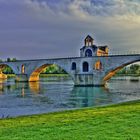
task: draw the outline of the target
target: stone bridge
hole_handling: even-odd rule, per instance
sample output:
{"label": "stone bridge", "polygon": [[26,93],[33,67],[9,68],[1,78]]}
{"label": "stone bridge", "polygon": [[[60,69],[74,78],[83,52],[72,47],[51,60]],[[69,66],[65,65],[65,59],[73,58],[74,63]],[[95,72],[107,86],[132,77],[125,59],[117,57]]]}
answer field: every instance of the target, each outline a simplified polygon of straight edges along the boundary
{"label": "stone bridge", "polygon": [[[15,62],[2,62],[1,61],[0,66],[2,69],[5,65],[11,67],[16,75],[16,81],[27,81],[34,82],[39,80],[39,74],[47,67],[53,64],[54,64],[60,67],[66,71],[72,78],[75,86],[101,86],[105,85],[106,81],[108,81],[117,71],[126,66],[133,63],[140,61],[140,54],[137,54],[133,55],[122,55],[102,56],[82,57],[63,58],[53,59],[47,59],[27,60],[19,60]],[[1,78],[2,76],[6,77],[1,73]]]}
{"label": "stone bridge", "polygon": [[[140,61],[140,54],[128,55],[108,55],[108,51],[109,49],[107,45],[103,46],[98,46],[93,43],[94,39],[90,36],[89,35],[85,38],[84,42],[84,46],[80,49],[80,57],[63,58],[53,59],[48,59],[28,60],[19,60],[15,62],[1,62],[0,64],[0,68],[4,68],[2,67],[7,66],[11,67],[16,75],[16,81],[25,81],[34,82],[39,80],[39,74],[47,67],[53,64],[54,64],[60,67],[66,71],[72,78],[75,86],[101,86],[105,85],[106,81],[107,81],[118,71],[122,68],[130,64]],[[0,77],[2,78],[6,78],[6,77],[2,72],[0,69]]]}

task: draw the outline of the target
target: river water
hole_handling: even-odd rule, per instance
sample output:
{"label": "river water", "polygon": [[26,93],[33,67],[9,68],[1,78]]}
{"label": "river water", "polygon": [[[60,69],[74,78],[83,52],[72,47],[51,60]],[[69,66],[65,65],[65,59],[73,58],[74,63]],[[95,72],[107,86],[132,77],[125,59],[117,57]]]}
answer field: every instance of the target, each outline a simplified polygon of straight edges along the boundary
{"label": "river water", "polygon": [[5,81],[0,81],[0,118],[12,117],[17,116],[35,114],[45,113],[65,110],[81,108],[89,107],[94,106],[100,106],[119,103],[120,102],[124,102],[132,100],[136,100],[140,99],[140,78],[134,79],[131,77],[119,77],[111,79],[107,84],[106,87],[74,87],[73,82],[73,81],[68,78],[60,77],[62,78],[52,77],[50,78],[40,78],[40,82],[22,83],[15,83],[14,79],[9,79]]}

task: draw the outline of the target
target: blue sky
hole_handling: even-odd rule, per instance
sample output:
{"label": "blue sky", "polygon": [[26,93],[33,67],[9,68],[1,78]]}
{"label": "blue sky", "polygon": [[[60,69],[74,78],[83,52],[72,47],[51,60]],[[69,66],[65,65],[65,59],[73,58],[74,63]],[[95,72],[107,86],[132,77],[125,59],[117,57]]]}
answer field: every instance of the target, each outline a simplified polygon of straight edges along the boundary
{"label": "blue sky", "polygon": [[29,59],[62,57],[73,56],[79,56],[79,50],[83,44],[83,40],[88,33],[95,38],[95,44],[102,45],[106,44],[110,46],[110,51],[117,52],[131,52],[135,51],[140,52],[140,4],[139,0],[0,0],[0,58],[4,59],[8,57],[15,57],[19,59]]}

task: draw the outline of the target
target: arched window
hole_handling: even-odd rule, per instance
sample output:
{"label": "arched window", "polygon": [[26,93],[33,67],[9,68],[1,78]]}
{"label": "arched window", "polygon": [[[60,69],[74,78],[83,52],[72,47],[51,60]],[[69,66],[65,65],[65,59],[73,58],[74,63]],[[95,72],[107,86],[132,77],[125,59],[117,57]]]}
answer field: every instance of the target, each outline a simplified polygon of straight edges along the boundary
{"label": "arched window", "polygon": [[83,65],[83,72],[88,72],[89,70],[89,64],[86,62],[84,62]]}
{"label": "arched window", "polygon": [[76,70],[76,63],[74,62],[73,61],[71,69],[74,70]]}
{"label": "arched window", "polygon": [[92,51],[89,49],[88,48],[85,52],[85,57],[91,57],[92,55]]}
{"label": "arched window", "polygon": [[98,60],[95,64],[95,70],[101,70],[102,68],[102,64],[100,60]]}
{"label": "arched window", "polygon": [[25,72],[25,66],[23,64],[21,68],[21,73],[24,74]]}

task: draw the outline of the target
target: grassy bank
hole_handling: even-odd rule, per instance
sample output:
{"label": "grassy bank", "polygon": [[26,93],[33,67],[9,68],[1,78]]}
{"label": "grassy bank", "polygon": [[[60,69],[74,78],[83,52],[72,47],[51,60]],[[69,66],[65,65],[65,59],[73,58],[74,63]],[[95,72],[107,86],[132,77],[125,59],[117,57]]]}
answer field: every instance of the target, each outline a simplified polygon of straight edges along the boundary
{"label": "grassy bank", "polygon": [[131,102],[123,104],[106,107],[94,108],[85,109],[73,111],[68,111],[57,113],[44,114],[40,115],[36,115],[25,117],[21,117],[10,119],[0,120],[0,140],[139,140],[140,138],[140,100],[135,102]]}
{"label": "grassy bank", "polygon": [[7,74],[7,78],[15,78],[15,74]]}
{"label": "grassy bank", "polygon": [[[70,75],[66,74],[40,74],[40,77],[68,77]],[[15,76],[15,74],[7,74],[8,78],[14,78]]]}
{"label": "grassy bank", "polygon": [[140,75],[140,74],[117,74],[114,76],[118,77],[116,76],[126,76],[139,77]]}
{"label": "grassy bank", "polygon": [[70,75],[66,74],[40,74],[40,77],[68,77]]}
{"label": "grassy bank", "polygon": [[[67,77],[70,75],[66,74],[40,74],[40,77],[45,77],[43,78],[48,77]],[[118,77],[123,76],[121,77],[130,76],[135,77],[139,77],[140,75],[132,74],[117,74],[113,77]],[[8,78],[14,78],[15,76],[15,74],[7,74]]]}

